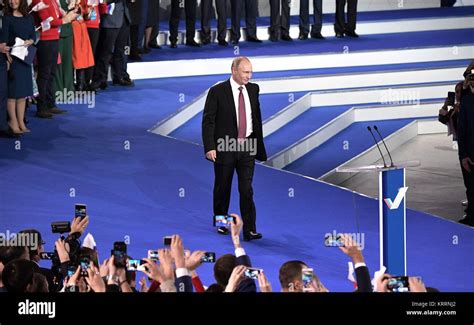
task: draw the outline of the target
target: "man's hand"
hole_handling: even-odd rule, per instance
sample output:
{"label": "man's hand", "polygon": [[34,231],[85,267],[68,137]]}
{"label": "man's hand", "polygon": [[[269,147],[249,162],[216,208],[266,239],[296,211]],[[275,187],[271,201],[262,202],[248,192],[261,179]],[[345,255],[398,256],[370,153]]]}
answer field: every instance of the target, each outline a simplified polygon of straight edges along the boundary
{"label": "man's hand", "polygon": [[225,292],[234,292],[237,288],[240,283],[244,278],[244,274],[247,267],[243,265],[239,265],[234,268],[227,285],[225,289]]}
{"label": "man's hand", "polygon": [[376,284],[377,292],[389,292],[387,287],[389,280],[392,277],[388,274],[383,274],[383,275],[377,278],[376,280]]}
{"label": "man's hand", "polygon": [[90,287],[95,291],[93,292],[106,292],[106,285],[101,276],[99,270],[94,266],[96,265],[91,264],[91,267],[87,269],[88,276],[84,278],[86,279],[85,280]]}
{"label": "man's hand", "polygon": [[415,277],[409,277],[408,280],[409,284],[410,292],[427,292],[426,288],[424,284],[421,280],[421,278]]}
{"label": "man's hand", "polygon": [[184,246],[181,237],[178,235],[174,235],[172,236],[171,245],[171,255],[174,259],[176,268],[185,268]]}
{"label": "man's hand", "polygon": [[162,283],[166,281],[167,280],[164,275],[160,266],[158,265],[153,261],[149,259],[143,259],[147,262],[144,264],[145,270],[144,268],[144,273],[150,278],[160,283]]}
{"label": "man's hand", "polygon": [[343,234],[341,237],[342,242],[343,240],[344,245],[343,247],[339,247],[341,251],[347,255],[352,259],[354,263],[364,263],[364,258],[362,254],[361,249],[357,243],[352,237],[351,235],[347,234]]}
{"label": "man's hand", "polygon": [[170,250],[166,249],[159,249],[158,251],[159,255],[159,259],[164,277],[165,277],[164,281],[168,280],[172,280],[174,278],[173,259]]}
{"label": "man's hand", "polygon": [[461,162],[463,167],[466,171],[470,173],[471,171],[471,165],[473,165],[474,163],[471,159],[470,157],[467,157],[461,160]]}
{"label": "man's hand", "polygon": [[66,248],[65,242],[61,239],[58,239],[55,243],[56,250],[61,263],[67,262],[70,260],[68,252]]}
{"label": "man's hand", "polygon": [[0,53],[6,54],[10,52],[11,48],[10,47],[5,44],[7,43],[0,43]]}
{"label": "man's hand", "polygon": [[217,155],[216,150],[212,150],[206,153],[206,158],[214,162],[216,161],[216,159]]}
{"label": "man's hand", "polygon": [[186,256],[185,261],[186,268],[190,271],[193,271],[197,269],[202,263],[201,259],[205,254],[205,252],[203,251],[194,251],[190,256]]}
{"label": "man's hand", "polygon": [[258,281],[261,293],[262,292],[272,292],[272,288],[270,283],[262,270],[259,274],[258,272]]}
{"label": "man's hand", "polygon": [[71,224],[71,229],[70,234],[78,232],[82,235],[84,232],[86,228],[89,223],[89,218],[87,215],[86,217],[82,219],[80,218],[74,218]]}
{"label": "man's hand", "polygon": [[235,221],[231,223],[231,232],[232,240],[234,244],[235,248],[241,247],[240,246],[240,237],[239,237],[243,226],[243,222],[240,216],[236,214],[231,214]]}

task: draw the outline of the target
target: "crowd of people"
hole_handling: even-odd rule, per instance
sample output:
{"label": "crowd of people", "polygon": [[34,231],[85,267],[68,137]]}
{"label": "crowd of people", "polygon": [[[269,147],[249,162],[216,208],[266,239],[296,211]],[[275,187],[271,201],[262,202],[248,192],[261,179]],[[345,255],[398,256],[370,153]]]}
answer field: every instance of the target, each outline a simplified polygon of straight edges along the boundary
{"label": "crowd of people", "polygon": [[[234,253],[224,254],[215,261],[213,270],[215,283],[204,285],[198,274],[198,269],[202,264],[205,251],[199,250],[191,252],[186,250],[182,238],[178,235],[172,235],[169,247],[158,249],[157,258],[143,258],[138,262],[127,255],[122,256],[114,251],[120,248],[115,244],[111,254],[100,263],[97,248],[92,243],[96,241],[83,239],[82,246],[80,240],[89,223],[89,216],[74,218],[70,225],[70,231],[66,238],[62,237],[54,243],[55,248],[54,253],[45,253],[45,244],[38,230],[30,229],[19,232],[16,236],[28,236],[37,238],[23,245],[26,241],[8,239],[13,244],[0,246],[0,292],[22,293],[27,292],[254,292],[272,292],[272,286],[266,275],[267,270],[252,267],[252,262],[241,243],[242,219],[234,214],[234,221],[230,226],[231,237]],[[408,277],[400,283],[391,283],[398,278],[382,273],[372,282],[360,247],[353,236],[344,234],[339,237],[343,244],[339,249],[350,258],[355,268],[354,284],[356,292],[397,292],[407,288],[411,292],[437,291],[433,288],[426,288],[419,277]],[[296,292],[319,293],[329,291],[310,265],[303,261],[291,260],[282,264],[279,270],[280,292]],[[138,281],[135,268],[131,269],[127,266],[131,260],[135,265],[141,263],[143,275]],[[42,258],[51,259],[52,264],[51,268],[40,267],[39,263]],[[127,251],[122,246],[122,253]]]}
{"label": "crowd of people", "polygon": [[[28,106],[36,104],[36,117],[50,119],[67,111],[58,107],[58,94],[77,92],[105,90],[108,86],[108,73],[110,65],[113,84],[127,87],[135,85],[127,72],[127,60],[141,61],[143,54],[150,53],[152,48],[159,49],[160,0],[0,0],[1,13],[0,52],[0,137],[18,137],[31,131],[27,126],[25,111]],[[172,0],[170,6],[169,29],[169,46],[176,49],[178,45],[178,29],[181,12],[185,10],[186,24],[186,45],[194,47],[204,46],[212,42],[210,25],[215,7],[218,25],[217,41],[220,46],[228,46],[227,38],[233,44],[238,44],[241,38],[241,14],[245,12],[246,42],[262,42],[257,37],[258,0],[215,0],[203,0],[198,4],[197,0]],[[293,41],[289,34],[290,18],[290,0],[270,0],[271,16],[271,25],[269,29],[269,40],[274,42],[280,40]],[[357,0],[336,0],[336,17],[334,28],[337,37],[358,37],[356,31]],[[312,25],[310,21],[309,0],[300,0],[300,41],[310,38],[325,39],[321,34],[322,22],[322,0],[313,0],[314,11]],[[197,10],[201,11],[201,29],[199,35],[199,42],[195,40]],[[26,48],[28,55],[24,56],[18,53],[20,47]],[[227,16],[231,16],[231,26],[227,26]],[[347,20],[344,12],[347,3]]]}

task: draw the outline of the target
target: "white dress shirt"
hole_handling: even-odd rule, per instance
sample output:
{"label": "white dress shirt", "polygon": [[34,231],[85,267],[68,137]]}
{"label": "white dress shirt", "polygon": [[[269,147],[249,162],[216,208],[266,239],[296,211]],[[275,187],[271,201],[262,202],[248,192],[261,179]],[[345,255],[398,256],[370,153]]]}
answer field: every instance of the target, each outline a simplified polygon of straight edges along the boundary
{"label": "white dress shirt", "polygon": [[[252,111],[249,96],[245,85],[243,87],[242,92],[244,97],[246,116],[246,137],[248,137],[252,134],[253,130]],[[241,87],[231,76],[230,81],[235,107],[236,112],[237,124],[237,130],[239,127],[239,96],[240,92],[239,87]]]}

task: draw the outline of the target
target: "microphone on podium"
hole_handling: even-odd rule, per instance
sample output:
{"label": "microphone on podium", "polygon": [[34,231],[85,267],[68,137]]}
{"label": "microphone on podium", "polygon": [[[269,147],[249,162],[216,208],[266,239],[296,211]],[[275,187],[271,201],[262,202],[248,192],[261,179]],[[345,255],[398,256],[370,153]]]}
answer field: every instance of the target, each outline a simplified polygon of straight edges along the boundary
{"label": "microphone on podium", "polygon": [[377,126],[375,124],[373,127],[381,139],[384,146],[389,156],[390,160],[391,163],[389,167],[394,167],[393,161],[389,150],[388,149],[381,134],[378,130]]}
{"label": "microphone on podium", "polygon": [[385,161],[384,157],[380,148],[372,130],[370,126],[367,126],[368,131],[370,132],[377,147],[382,158],[384,165],[384,167],[388,167]]}

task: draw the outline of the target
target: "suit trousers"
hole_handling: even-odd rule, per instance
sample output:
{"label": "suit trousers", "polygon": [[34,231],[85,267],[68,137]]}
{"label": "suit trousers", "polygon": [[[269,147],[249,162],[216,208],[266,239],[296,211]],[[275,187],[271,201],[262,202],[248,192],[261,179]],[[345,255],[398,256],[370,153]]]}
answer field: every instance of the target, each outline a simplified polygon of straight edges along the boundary
{"label": "suit trousers", "polygon": [[[186,20],[186,41],[190,41],[194,40],[195,34],[196,13],[197,7],[197,0],[185,0],[184,5]],[[171,43],[176,43],[178,36],[178,30],[181,11],[180,4],[181,1],[177,0],[171,0],[171,11],[169,24],[170,34],[169,39]]]}
{"label": "suit trousers", "polygon": [[213,206],[215,215],[227,215],[229,208],[234,170],[237,172],[238,180],[238,187],[240,199],[240,211],[243,221],[243,231],[245,235],[251,231],[256,232],[256,211],[253,199],[253,190],[252,185],[255,163],[255,158],[248,152],[238,152],[234,161],[229,164],[224,164],[214,163],[215,180],[213,194]]}
{"label": "suit trousers", "polygon": [[231,0],[231,25],[232,23],[231,32],[231,41],[239,41],[241,36],[240,26],[242,7],[245,3],[246,23],[246,33],[248,38],[256,38],[256,19],[258,11],[258,5],[257,1],[253,0]]}
{"label": "suit trousers", "polygon": [[[334,27],[336,33],[342,33],[346,31],[354,32],[356,28],[357,8],[357,0],[336,0],[336,18]],[[345,6],[347,2],[347,21],[345,18]]]}
{"label": "suit trousers", "polygon": [[[212,0],[201,0],[201,40],[211,40],[211,31],[210,24],[212,13]],[[216,9],[217,13],[218,31],[218,35],[217,39],[220,41],[225,41],[227,32],[227,19],[226,0],[215,0]]]}
{"label": "suit trousers", "polygon": [[[310,31],[309,28],[310,23],[309,20],[309,0],[301,0],[300,3],[299,27],[300,31],[300,35],[308,35]],[[314,7],[313,16],[313,20],[314,24],[312,25],[311,32],[311,36],[321,34],[323,13],[322,12],[322,0],[313,0],[313,9]]]}
{"label": "suit trousers", "polygon": [[59,40],[39,40],[37,49],[38,71],[37,81],[39,94],[37,104],[37,111],[46,111],[56,106],[55,103],[55,99],[53,91],[53,83],[57,69],[58,64]]}
{"label": "suit trousers", "polygon": [[[270,0],[271,18],[270,35],[277,38],[281,36],[289,36],[290,22],[290,7],[289,5],[290,1],[286,0]],[[281,8],[281,15],[280,12],[280,6]]]}

